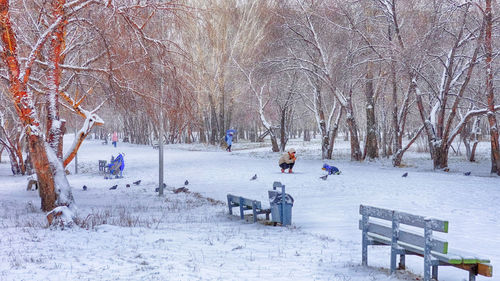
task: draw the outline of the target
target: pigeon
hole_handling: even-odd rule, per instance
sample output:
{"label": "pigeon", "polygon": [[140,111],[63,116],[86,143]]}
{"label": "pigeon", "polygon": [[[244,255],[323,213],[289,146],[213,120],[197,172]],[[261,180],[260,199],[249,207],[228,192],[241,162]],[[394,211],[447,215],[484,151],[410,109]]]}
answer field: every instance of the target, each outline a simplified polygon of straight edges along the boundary
{"label": "pigeon", "polygon": [[110,188],[109,189],[109,190],[113,190],[117,189],[117,186],[119,185],[115,185]]}
{"label": "pigeon", "polygon": [[189,181],[187,180],[185,180],[184,185],[188,185],[189,183]]}
{"label": "pigeon", "polygon": [[188,189],[185,187],[179,187],[181,188],[174,189],[173,192],[177,194],[177,193],[184,192],[188,192]]}
{"label": "pigeon", "polygon": [[126,187],[129,188],[130,186],[130,184],[126,184]]}
{"label": "pigeon", "polygon": [[256,180],[257,179],[257,175],[256,174],[249,180]]}
{"label": "pigeon", "polygon": [[320,177],[322,180],[326,180],[328,176],[328,174],[325,175]]}
{"label": "pigeon", "polygon": [[471,175],[471,171],[467,172],[465,172],[464,175],[467,176]]}
{"label": "pigeon", "polygon": [[141,180],[136,181],[132,183],[135,185],[139,185],[141,182]]}
{"label": "pigeon", "polygon": [[[155,192],[159,192],[159,187],[157,187],[156,189],[155,187]],[[166,188],[166,184],[164,182],[163,184],[163,188],[165,189]]]}
{"label": "pigeon", "polygon": [[403,174],[402,177],[407,177],[408,175],[407,171],[406,173]]}
{"label": "pigeon", "polygon": [[83,187],[84,192],[85,191],[87,190],[87,186],[85,184]]}

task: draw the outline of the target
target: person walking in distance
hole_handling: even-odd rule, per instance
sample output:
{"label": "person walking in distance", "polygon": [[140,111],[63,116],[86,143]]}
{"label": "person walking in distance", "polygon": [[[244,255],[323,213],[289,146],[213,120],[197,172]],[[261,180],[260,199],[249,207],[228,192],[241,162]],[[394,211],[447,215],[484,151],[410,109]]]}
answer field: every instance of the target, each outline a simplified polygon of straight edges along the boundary
{"label": "person walking in distance", "polygon": [[231,152],[232,143],[233,139],[233,132],[232,130],[228,130],[228,131],[225,137],[225,142],[226,140],[227,146],[226,151]]}
{"label": "person walking in distance", "polygon": [[117,146],[118,136],[118,135],[116,131],[114,133],[113,131],[112,139],[112,143],[115,148]]}

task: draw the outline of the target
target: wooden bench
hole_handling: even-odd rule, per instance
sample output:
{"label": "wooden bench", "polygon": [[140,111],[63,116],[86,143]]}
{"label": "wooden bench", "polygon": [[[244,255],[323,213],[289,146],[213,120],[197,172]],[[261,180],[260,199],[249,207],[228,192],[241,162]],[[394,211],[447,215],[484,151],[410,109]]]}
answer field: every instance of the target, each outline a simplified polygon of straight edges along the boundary
{"label": "wooden bench", "polygon": [[237,196],[228,193],[227,197],[229,212],[230,216],[233,214],[232,209],[234,207],[238,207],[239,205],[240,211],[240,218],[244,220],[244,210],[252,210],[253,218],[253,223],[257,222],[257,214],[266,214],[266,220],[269,220],[270,209],[263,209],[260,201],[248,199],[243,197]]}
{"label": "wooden bench", "polygon": [[[380,245],[391,246],[391,253],[390,270],[391,274],[395,272],[396,266],[397,254],[400,258],[399,269],[405,269],[405,255],[417,255],[424,258],[424,281],[437,280],[438,276],[438,266],[453,266],[465,270],[469,272],[469,280],[474,281],[477,274],[492,278],[492,265],[489,264],[490,260],[485,258],[481,258],[474,254],[467,253],[462,251],[450,251],[448,247],[448,242],[442,239],[433,236],[433,231],[448,233],[448,221],[425,217],[397,211],[384,209],[368,206],[360,205],[359,213],[363,216],[359,223],[359,229],[362,230],[362,265],[367,266],[368,245]],[[423,231],[413,231],[400,226],[403,225],[410,226]]]}
{"label": "wooden bench", "polygon": [[152,144],[153,149],[159,149],[159,142],[157,141],[153,141]]}

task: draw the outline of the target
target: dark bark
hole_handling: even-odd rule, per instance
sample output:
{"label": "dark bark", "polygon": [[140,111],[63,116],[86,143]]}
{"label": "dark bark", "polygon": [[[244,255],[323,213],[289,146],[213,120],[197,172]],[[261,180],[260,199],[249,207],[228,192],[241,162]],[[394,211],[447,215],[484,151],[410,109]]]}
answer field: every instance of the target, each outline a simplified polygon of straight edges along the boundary
{"label": "dark bark", "polygon": [[492,61],[493,57],[492,42],[493,18],[492,13],[491,0],[486,0],[485,16],[486,24],[486,32],[484,41],[486,53],[486,93],[489,111],[487,114],[490,130],[491,156],[491,160],[492,164],[491,168],[491,172],[500,175],[500,150],[498,126],[495,113],[495,99],[493,85],[493,78]]}
{"label": "dark bark", "polygon": [[367,121],[366,129],[367,131],[365,147],[366,147],[366,156],[370,159],[375,159],[379,157],[377,137],[377,126],[375,118],[375,104],[374,99],[373,76],[372,71],[369,65],[366,75],[366,93],[365,91],[366,99],[366,123]]}

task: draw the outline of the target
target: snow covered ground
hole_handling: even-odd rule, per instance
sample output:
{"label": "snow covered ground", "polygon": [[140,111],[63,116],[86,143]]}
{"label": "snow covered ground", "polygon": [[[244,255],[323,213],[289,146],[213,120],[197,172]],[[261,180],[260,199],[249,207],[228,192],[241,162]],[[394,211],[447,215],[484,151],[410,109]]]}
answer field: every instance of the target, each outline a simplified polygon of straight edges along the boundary
{"label": "snow covered ground", "polygon": [[[9,163],[0,162],[0,280],[334,280],[343,281],[420,280],[423,270],[423,258],[407,256],[407,271],[388,276],[389,247],[369,248],[369,268],[361,267],[361,234],[358,229],[359,205],[364,204],[445,219],[450,222],[449,234],[437,235],[448,240],[451,248],[458,248],[489,258],[495,268],[500,266],[500,178],[489,174],[488,143],[481,143],[478,163],[468,163],[460,156],[450,156],[450,172],[434,172],[427,153],[408,152],[405,156],[406,168],[393,168],[388,160],[360,163],[348,161],[348,144],[336,143],[336,161],[326,161],[340,168],[342,175],[329,177],[325,182],[318,177],[324,174],[318,143],[293,140],[290,145],[297,149],[298,160],[293,174],[281,174],[276,164],[280,154],[270,152],[270,147],[249,143],[234,143],[232,153],[201,145],[166,145],[165,158],[165,180],[169,189],[183,186],[188,179],[190,194],[166,192],[165,197],[158,197],[154,191],[158,182],[158,151],[150,147],[120,143],[114,148],[97,140],[88,140],[83,144],[78,157],[79,173],[68,176],[78,208],[77,217],[83,228],[56,230],[46,228],[45,214],[39,210],[40,200],[36,191],[26,191],[26,176],[11,176]],[[291,227],[277,227],[248,223],[227,215],[226,194],[230,193],[259,200],[268,205],[267,192],[275,181],[281,181],[295,200]],[[125,154],[124,179],[105,180],[98,172],[98,159],[107,160],[121,151]],[[439,276],[442,281],[467,280],[468,272],[450,267],[440,267]],[[476,280],[500,280],[494,269],[494,278],[478,276]],[[131,182],[141,179],[138,187]],[[71,136],[67,136],[65,143],[71,143]],[[463,176],[466,171],[472,171],[471,176]],[[108,190],[117,183],[117,190]],[[257,180],[249,180],[256,173]],[[75,171],[71,163],[68,170]],[[407,171],[408,177],[400,177]]]}

